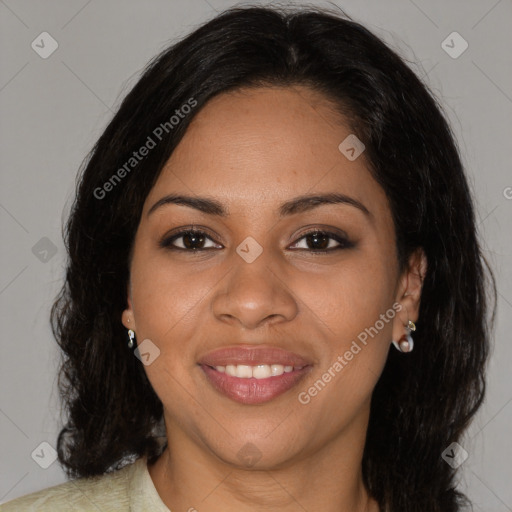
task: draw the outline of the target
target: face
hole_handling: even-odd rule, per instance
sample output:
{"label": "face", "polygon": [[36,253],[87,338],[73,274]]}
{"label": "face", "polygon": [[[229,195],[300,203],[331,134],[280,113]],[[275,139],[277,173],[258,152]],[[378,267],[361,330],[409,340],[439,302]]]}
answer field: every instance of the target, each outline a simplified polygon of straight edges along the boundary
{"label": "face", "polygon": [[[371,394],[385,363],[392,339],[403,337],[407,320],[417,320],[419,286],[410,272],[398,273],[394,226],[386,195],[368,171],[364,151],[357,159],[349,159],[337,148],[352,132],[323,96],[305,87],[248,89],[216,96],[197,114],[146,199],[135,239],[127,306],[122,323],[136,332],[137,344],[145,343],[147,376],[164,406],[169,445],[183,440],[228,463],[243,466],[248,460],[243,451],[254,450],[260,468],[274,468],[320,451],[333,440],[365,434]],[[161,199],[172,194],[215,201],[208,210]],[[345,195],[345,202],[297,201],[297,197]],[[217,349],[235,349],[215,355]]]}

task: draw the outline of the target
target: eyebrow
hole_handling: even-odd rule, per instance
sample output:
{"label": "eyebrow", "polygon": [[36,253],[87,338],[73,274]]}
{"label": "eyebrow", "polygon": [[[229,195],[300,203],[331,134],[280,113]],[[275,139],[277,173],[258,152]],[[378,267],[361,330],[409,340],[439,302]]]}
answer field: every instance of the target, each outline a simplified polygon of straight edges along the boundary
{"label": "eyebrow", "polygon": [[[292,199],[282,204],[279,208],[278,212],[280,217],[289,216],[298,213],[309,211],[319,206],[329,204],[343,204],[355,207],[361,211],[368,217],[373,220],[373,215],[361,202],[345,194],[333,193],[326,194],[310,195],[303,195]],[[195,197],[176,194],[170,194],[158,200],[148,211],[147,217],[157,209],[165,205],[172,204],[183,205],[200,211],[206,214],[221,217],[225,217],[229,216],[229,210],[216,200],[211,198],[203,197]]]}

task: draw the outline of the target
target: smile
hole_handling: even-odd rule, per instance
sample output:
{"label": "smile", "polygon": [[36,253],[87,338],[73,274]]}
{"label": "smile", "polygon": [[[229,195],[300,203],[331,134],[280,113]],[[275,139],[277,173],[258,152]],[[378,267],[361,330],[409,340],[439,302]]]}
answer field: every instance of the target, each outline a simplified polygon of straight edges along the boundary
{"label": "smile", "polygon": [[295,370],[300,370],[304,366],[294,367],[290,365],[285,366],[280,364],[261,364],[253,366],[245,365],[237,365],[217,366],[213,367],[218,371],[233,377],[244,378],[249,378],[253,377],[257,379],[262,379],[279,376],[285,373],[289,373]]}
{"label": "smile", "polygon": [[261,364],[256,366],[240,365],[231,365],[214,367],[206,365],[200,365],[210,385],[217,391],[234,401],[248,405],[255,404],[260,404],[270,401],[296,386],[313,367],[309,365],[297,367],[274,364]]}

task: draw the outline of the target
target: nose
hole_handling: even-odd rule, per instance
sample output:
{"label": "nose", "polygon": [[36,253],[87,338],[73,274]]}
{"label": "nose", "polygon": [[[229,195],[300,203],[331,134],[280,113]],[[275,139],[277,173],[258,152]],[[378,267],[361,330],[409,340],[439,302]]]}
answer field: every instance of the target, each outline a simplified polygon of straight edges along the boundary
{"label": "nose", "polygon": [[247,329],[256,329],[266,324],[272,324],[285,322],[293,320],[299,311],[298,304],[293,292],[287,284],[285,272],[272,262],[269,254],[265,251],[252,263],[245,262],[236,252],[232,257],[233,263],[227,277],[219,282],[221,287],[215,294],[212,301],[212,307],[215,317],[221,321],[241,326]]}

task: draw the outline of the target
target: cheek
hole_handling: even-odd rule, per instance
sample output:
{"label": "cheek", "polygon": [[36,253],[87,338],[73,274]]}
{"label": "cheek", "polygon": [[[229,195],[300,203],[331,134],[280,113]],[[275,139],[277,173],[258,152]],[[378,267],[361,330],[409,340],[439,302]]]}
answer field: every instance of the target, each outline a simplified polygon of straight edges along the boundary
{"label": "cheek", "polygon": [[[375,385],[386,361],[392,334],[392,327],[396,312],[393,308],[393,274],[388,270],[394,267],[375,251],[362,253],[348,259],[327,275],[304,279],[297,279],[294,286],[307,306],[306,311],[311,310],[313,320],[322,335],[318,345],[322,347],[323,354],[322,358],[321,379],[329,389],[318,402],[336,400],[340,397],[355,404],[367,398]],[[317,388],[322,388],[320,382]]]}
{"label": "cheek", "polygon": [[132,284],[134,315],[136,323],[138,344],[143,340],[148,339],[158,347],[158,357],[144,368],[153,388],[164,404],[166,408],[173,411],[180,417],[180,410],[186,410],[189,396],[184,390],[192,387],[194,372],[198,371],[195,361],[195,340],[199,339],[197,334],[201,332],[200,326],[205,317],[205,305],[214,280],[210,284],[204,274],[200,275],[193,272],[176,271],[162,256],[145,258],[141,250],[140,256],[134,255],[132,270]]}
{"label": "cheek", "polygon": [[[135,254],[132,265],[132,291],[134,314],[137,330],[137,340],[149,338],[158,346],[167,363],[175,366],[177,361],[187,355],[187,349],[191,350],[189,342],[198,326],[201,318],[205,319],[203,310],[214,280],[210,284],[205,275],[192,272],[184,272],[169,263],[164,255],[151,256],[145,257],[145,253],[141,250],[139,254]],[[180,354],[180,358],[176,358],[176,354]]]}
{"label": "cheek", "polygon": [[[292,288],[297,295],[307,306],[305,312],[312,311],[316,317],[322,320],[327,333],[332,339],[333,343],[341,349],[352,339],[356,339],[358,335],[374,325],[381,315],[391,308],[393,299],[393,274],[387,269],[394,268],[377,254],[373,255],[367,251],[361,251],[352,255],[341,263],[330,268],[328,272],[317,273],[314,275],[302,273],[294,278]],[[391,321],[382,325],[379,321],[378,330],[385,333],[391,332]]]}
{"label": "cheek", "polygon": [[332,423],[334,417],[336,425],[355,416],[360,409],[369,403],[372,393],[386,363],[392,332],[392,323],[396,313],[392,306],[391,294],[385,284],[385,276],[378,274],[373,266],[372,271],[340,273],[336,279],[327,280],[322,294],[317,290],[306,292],[310,294],[310,298],[316,297],[318,306],[314,312],[318,329],[326,334],[318,341],[322,349],[321,364],[314,379],[309,383],[309,387],[301,389],[300,403],[307,404],[307,409],[316,420],[318,425]]}

